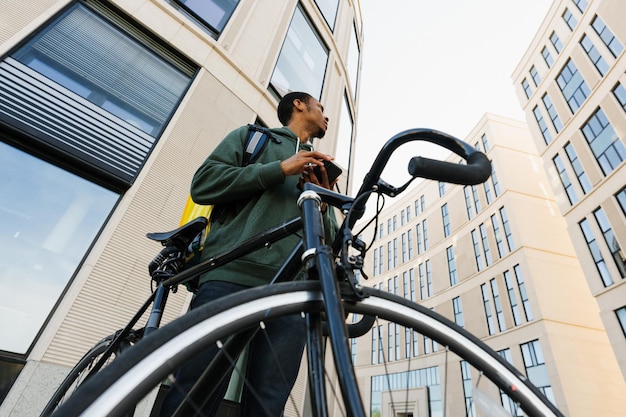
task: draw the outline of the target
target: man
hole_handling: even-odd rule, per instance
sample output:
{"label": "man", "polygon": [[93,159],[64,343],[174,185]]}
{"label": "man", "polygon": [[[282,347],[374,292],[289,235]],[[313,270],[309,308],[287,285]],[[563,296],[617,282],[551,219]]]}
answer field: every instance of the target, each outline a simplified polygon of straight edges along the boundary
{"label": "man", "polygon": [[[255,163],[241,167],[248,127],[241,127],[228,134],[196,172],[191,185],[191,196],[196,203],[215,206],[210,231],[202,253],[205,258],[232,247],[269,228],[300,215],[297,200],[304,182],[312,182],[331,190],[337,180],[330,184],[323,162],[333,157],[311,149],[313,137],[322,138],[327,130],[328,119],[320,102],[307,93],[296,92],[286,94],[279,103],[277,113],[283,127],[270,130],[275,140],[269,140]],[[280,417],[296,379],[305,343],[304,321],[299,317],[288,317],[266,323],[265,334],[258,334],[250,345],[246,379],[241,406],[241,417],[259,416]],[[192,302],[191,309],[218,298],[250,287],[269,283],[301,238],[292,236],[200,276],[200,287]],[[217,351],[213,350],[198,356],[180,370],[162,408],[161,417],[170,416]],[[322,205],[327,242],[332,243],[337,226],[333,212]],[[226,386],[204,409],[207,415],[214,416]],[[320,166],[321,178],[317,177],[313,171],[314,166]]]}

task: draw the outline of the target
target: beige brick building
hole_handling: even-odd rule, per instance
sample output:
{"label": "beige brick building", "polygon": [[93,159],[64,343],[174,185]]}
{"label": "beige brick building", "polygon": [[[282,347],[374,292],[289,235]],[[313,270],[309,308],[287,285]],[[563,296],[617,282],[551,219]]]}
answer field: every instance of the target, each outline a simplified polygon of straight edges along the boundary
{"label": "beige brick building", "polygon": [[[456,321],[477,335],[521,370],[568,416],[619,416],[624,415],[626,366],[626,259],[623,248],[626,243],[626,104],[624,47],[626,3],[616,0],[555,0],[512,77],[528,125],[487,114],[465,139],[486,151],[494,166],[494,176],[482,186],[467,187],[422,183],[382,213],[377,239],[367,261],[371,281],[366,283],[416,300]],[[356,342],[361,382],[370,389],[372,410],[385,415],[418,415],[424,402],[440,414],[444,368],[447,376],[447,411],[453,415],[477,415],[470,398],[478,375],[422,335],[410,335],[382,324],[367,342]],[[413,377],[406,405],[392,411],[390,398],[405,385],[394,386],[381,376],[393,369],[398,380]],[[505,397],[500,398],[504,407],[512,410]],[[394,359],[384,367],[381,357]],[[410,356],[410,371],[405,370]]]}
{"label": "beige brick building", "polygon": [[[192,175],[216,144],[232,129],[251,122],[277,126],[276,108],[279,98],[289,90],[307,91],[323,103],[331,122],[325,139],[315,144],[318,149],[335,155],[342,167],[349,168],[354,144],[363,21],[358,1],[273,0],[193,1],[179,0],[42,0],[2,3],[0,17],[0,177],[0,254],[0,416],[36,416],[65,373],[97,340],[121,327],[151,292],[146,266],[160,247],[144,238],[147,232],[171,230],[178,225]],[[188,293],[180,291],[170,299],[165,319],[169,321],[186,310]],[[349,179],[349,169],[342,182],[345,190]]]}
{"label": "beige brick building", "polygon": [[[480,186],[461,186],[425,181],[396,200],[381,213],[376,238],[366,260],[370,280],[362,283],[417,301],[456,322],[484,341],[522,371],[568,416],[622,416],[626,387],[591,292],[550,185],[553,181],[545,170],[526,124],[487,113],[465,140],[486,152],[493,164],[493,175]],[[358,373],[362,386],[370,391],[372,415],[420,415],[426,401],[432,415],[442,415],[444,389],[446,415],[477,415],[471,393],[480,376],[458,357],[428,338],[379,322],[371,334],[356,341]],[[492,385],[481,383],[480,388],[503,405],[512,415],[517,415],[506,397]],[[447,161],[458,162],[459,158],[453,155]],[[389,403],[393,396],[400,406]]]}
{"label": "beige brick building", "polygon": [[626,256],[623,249],[626,244],[626,120],[626,58],[624,54],[626,39],[626,4],[618,0],[555,1],[528,49],[513,75],[520,103],[525,112],[535,145],[550,179],[551,188],[555,195],[559,212],[564,218],[576,255],[580,260],[590,293],[596,300],[604,326],[625,378],[626,373]]}

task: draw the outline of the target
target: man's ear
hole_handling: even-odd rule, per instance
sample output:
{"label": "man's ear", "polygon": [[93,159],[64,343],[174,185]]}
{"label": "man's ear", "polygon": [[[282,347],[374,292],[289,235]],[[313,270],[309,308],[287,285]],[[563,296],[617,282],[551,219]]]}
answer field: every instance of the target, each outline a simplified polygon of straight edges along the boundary
{"label": "man's ear", "polygon": [[294,106],[294,108],[301,112],[305,110],[306,108],[306,103],[303,101],[299,99],[295,99],[293,102]]}

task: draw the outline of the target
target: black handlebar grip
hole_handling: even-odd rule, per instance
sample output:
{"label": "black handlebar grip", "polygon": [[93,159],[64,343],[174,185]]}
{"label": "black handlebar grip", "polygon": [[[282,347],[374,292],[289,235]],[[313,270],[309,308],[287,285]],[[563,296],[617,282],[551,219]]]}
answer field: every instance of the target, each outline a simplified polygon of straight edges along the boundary
{"label": "black handlebar grip", "polygon": [[491,164],[486,155],[478,151],[468,155],[467,164],[458,164],[421,157],[414,157],[410,160],[408,168],[409,174],[414,177],[418,177],[463,185],[474,185],[482,183],[488,179],[491,173]]}

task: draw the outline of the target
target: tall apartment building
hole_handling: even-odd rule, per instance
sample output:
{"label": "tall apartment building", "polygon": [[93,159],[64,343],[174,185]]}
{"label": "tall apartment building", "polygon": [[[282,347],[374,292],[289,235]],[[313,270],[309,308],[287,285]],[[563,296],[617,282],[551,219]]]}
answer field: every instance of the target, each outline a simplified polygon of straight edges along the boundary
{"label": "tall apartment building", "polygon": [[550,186],[556,196],[559,212],[564,217],[570,237],[583,269],[589,290],[597,302],[603,322],[623,375],[626,379],[626,265],[626,165],[626,58],[624,51],[626,40],[626,3],[619,0],[564,1],[555,1],[513,75],[520,102],[525,112],[534,141],[550,179]]}
{"label": "tall apartment building", "polygon": [[[567,226],[551,190],[554,178],[547,175],[525,123],[489,114],[483,117],[465,140],[487,154],[493,165],[492,178],[479,186],[462,186],[426,181],[420,183],[380,213],[376,237],[365,261],[370,280],[361,283],[398,294],[430,308],[454,321],[481,339],[520,370],[568,416],[623,416],[626,388],[573,245],[567,232]],[[370,393],[371,416],[422,415],[429,410],[432,416],[441,416],[445,405],[447,415],[478,415],[473,402],[473,388],[481,377],[474,368],[427,337],[380,321],[368,335],[357,340],[355,350],[361,388]],[[480,389],[501,403],[514,416],[518,415],[507,397],[494,386],[480,382]],[[454,155],[446,160],[456,163],[461,159]]]}
{"label": "tall apartment building", "polygon": [[[250,123],[279,126],[275,112],[280,97],[289,91],[305,91],[322,101],[331,124],[324,140],[315,144],[318,149],[333,155],[346,170],[342,189],[347,188],[354,144],[363,21],[358,0],[209,0],[201,2],[186,0],[42,0],[23,2],[3,2],[0,9],[0,351],[0,415],[36,416],[64,375],[95,342],[124,325],[147,298],[151,288],[146,267],[161,246],[144,238],[146,233],[177,228],[193,173],[220,140],[232,129]],[[181,290],[169,299],[166,322],[186,311],[189,294]]]}

